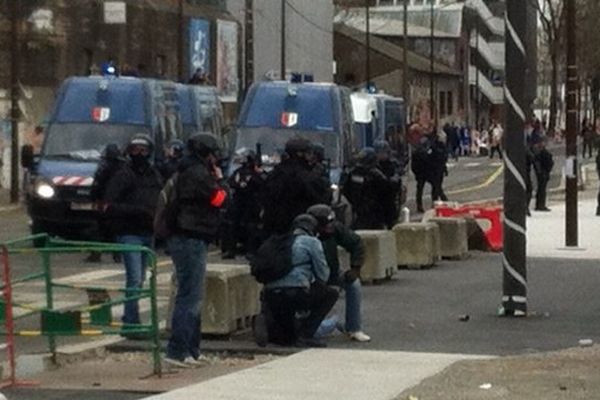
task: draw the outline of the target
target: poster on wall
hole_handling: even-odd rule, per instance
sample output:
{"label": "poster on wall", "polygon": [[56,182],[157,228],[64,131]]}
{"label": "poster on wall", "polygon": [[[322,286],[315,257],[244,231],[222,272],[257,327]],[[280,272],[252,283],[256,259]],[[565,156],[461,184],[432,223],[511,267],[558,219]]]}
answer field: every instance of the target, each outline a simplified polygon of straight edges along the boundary
{"label": "poster on wall", "polygon": [[217,22],[217,50],[216,54],[217,58],[216,85],[220,95],[221,101],[226,102],[233,102],[237,101],[239,83],[238,76],[238,38],[237,25],[235,22],[219,20]]}
{"label": "poster on wall", "polygon": [[209,21],[203,19],[191,18],[189,24],[189,75],[192,76],[197,72],[208,76],[210,73],[210,25]]}

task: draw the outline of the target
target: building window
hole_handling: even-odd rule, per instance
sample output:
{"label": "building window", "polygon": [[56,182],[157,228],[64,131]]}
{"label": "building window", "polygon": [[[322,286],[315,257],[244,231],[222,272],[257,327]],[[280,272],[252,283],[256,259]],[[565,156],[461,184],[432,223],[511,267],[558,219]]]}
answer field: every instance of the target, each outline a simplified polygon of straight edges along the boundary
{"label": "building window", "polygon": [[453,97],[453,93],[452,91],[448,91],[447,94],[447,113],[448,115],[452,115],[454,111]]}
{"label": "building window", "polygon": [[441,118],[445,117],[446,105],[446,92],[444,91],[440,91],[439,94],[439,114]]}
{"label": "building window", "polygon": [[167,71],[166,70],[167,66],[166,57],[165,55],[160,54],[156,56],[155,62],[156,66],[156,72],[158,76],[163,77],[165,76]]}
{"label": "building window", "polygon": [[395,5],[395,0],[378,0],[378,6],[391,6]]}

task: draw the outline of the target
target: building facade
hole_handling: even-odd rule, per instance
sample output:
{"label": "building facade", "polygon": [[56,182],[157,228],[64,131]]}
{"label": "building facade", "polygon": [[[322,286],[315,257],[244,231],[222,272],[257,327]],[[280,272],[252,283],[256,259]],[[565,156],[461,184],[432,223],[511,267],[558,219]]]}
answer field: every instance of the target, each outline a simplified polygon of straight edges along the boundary
{"label": "building facade", "polygon": [[[483,0],[409,0],[407,17],[408,49],[422,57],[451,69],[455,73],[443,75],[430,68],[410,79],[411,84],[410,101],[413,106],[420,103],[431,103],[431,93],[434,92],[433,102],[437,119],[440,125],[446,122],[454,122],[474,126],[479,119],[480,124],[487,125],[492,120],[501,120],[503,114],[504,44],[504,24],[502,16],[494,14]],[[404,0],[376,0],[374,6],[370,8],[369,21],[371,35],[382,38],[400,47],[404,47]],[[365,7],[343,7],[338,14],[338,21],[361,31],[366,32],[366,18]],[[402,69],[401,60],[396,67]]]}
{"label": "building facade", "polygon": [[[328,82],[333,81],[333,29],[334,9],[333,0],[228,0],[227,9],[242,24],[243,34],[245,69],[244,74],[247,87],[251,82],[267,79],[280,79],[282,66],[282,48],[284,55],[283,62],[287,78],[293,73],[301,73],[311,75],[315,81]],[[282,36],[282,28],[285,32]]]}
{"label": "building facade", "polygon": [[[198,68],[207,75],[208,81],[219,88],[228,121],[234,122],[241,93],[240,78],[240,24],[226,11],[224,1],[174,0],[137,0],[115,1],[81,0],[38,0],[18,1],[14,17],[9,6],[13,0],[2,0],[0,5],[0,158],[5,167],[0,175],[0,185],[7,186],[7,172],[10,161],[9,145],[12,137],[10,116],[11,84],[15,78],[19,88],[19,143],[27,143],[34,127],[43,122],[54,98],[54,94],[61,81],[67,77],[98,72],[101,65],[112,61],[123,74],[187,81]],[[18,57],[12,57],[10,44],[13,40],[11,33],[11,22],[14,18],[17,24]],[[18,59],[18,76],[13,78],[11,71],[12,59]]]}

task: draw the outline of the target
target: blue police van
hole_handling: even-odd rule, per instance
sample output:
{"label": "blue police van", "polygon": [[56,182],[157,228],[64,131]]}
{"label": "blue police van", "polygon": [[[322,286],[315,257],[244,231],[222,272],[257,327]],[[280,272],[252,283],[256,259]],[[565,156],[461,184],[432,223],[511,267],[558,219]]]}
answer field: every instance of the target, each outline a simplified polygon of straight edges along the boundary
{"label": "blue police van", "polygon": [[137,133],[145,133],[151,136],[155,143],[154,162],[160,163],[164,156],[163,150],[170,140],[177,138],[185,139],[193,132],[210,130],[219,136],[220,105],[214,88],[197,88],[168,81],[127,77],[113,77],[94,76],[68,78],[61,86],[46,124],[44,141],[40,155],[34,155],[31,146],[24,146],[22,150],[22,164],[27,170],[25,181],[27,211],[31,220],[32,233],[45,232],[53,235],[76,239],[98,239],[97,222],[98,217],[91,200],[91,190],[94,174],[106,145],[113,143],[124,149],[130,138]]}
{"label": "blue police van", "polygon": [[[349,89],[330,83],[296,83],[284,81],[265,81],[254,83],[250,88],[243,104],[238,120],[233,146],[233,154],[241,154],[245,150],[260,150],[262,164],[268,169],[279,162],[286,142],[291,138],[300,137],[320,145],[324,148],[326,161],[330,166],[331,182],[338,182],[343,167],[348,164],[358,145],[357,137],[354,125]],[[234,157],[230,167],[230,172],[238,165]]]}

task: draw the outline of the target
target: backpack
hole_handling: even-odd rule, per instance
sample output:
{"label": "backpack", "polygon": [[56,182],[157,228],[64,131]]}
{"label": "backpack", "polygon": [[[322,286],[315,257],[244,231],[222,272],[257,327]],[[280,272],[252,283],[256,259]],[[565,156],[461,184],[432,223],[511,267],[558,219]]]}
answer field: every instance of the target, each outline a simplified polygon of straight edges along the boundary
{"label": "backpack", "polygon": [[178,209],[177,194],[176,188],[178,175],[176,172],[167,182],[161,191],[158,198],[153,225],[155,237],[159,239],[164,239],[170,236],[173,232],[176,226]]}
{"label": "backpack", "polygon": [[292,258],[292,246],[296,236],[291,233],[284,233],[286,234],[271,235],[258,249],[250,260],[251,273],[259,283],[265,284],[275,281],[284,277],[293,269]]}

